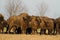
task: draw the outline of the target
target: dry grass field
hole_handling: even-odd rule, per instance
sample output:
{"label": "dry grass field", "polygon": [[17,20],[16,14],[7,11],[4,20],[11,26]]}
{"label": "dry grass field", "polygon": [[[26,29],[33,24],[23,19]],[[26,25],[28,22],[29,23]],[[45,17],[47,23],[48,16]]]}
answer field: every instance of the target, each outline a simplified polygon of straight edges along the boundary
{"label": "dry grass field", "polygon": [[19,34],[0,34],[0,40],[60,40],[60,35],[31,35]]}

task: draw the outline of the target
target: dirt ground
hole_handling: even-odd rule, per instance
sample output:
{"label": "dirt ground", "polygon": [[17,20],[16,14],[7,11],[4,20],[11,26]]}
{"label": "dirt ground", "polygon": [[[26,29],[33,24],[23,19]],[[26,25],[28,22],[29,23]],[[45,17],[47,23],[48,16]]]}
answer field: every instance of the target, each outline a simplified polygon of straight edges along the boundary
{"label": "dirt ground", "polygon": [[32,35],[20,34],[0,34],[0,40],[60,40],[60,35]]}

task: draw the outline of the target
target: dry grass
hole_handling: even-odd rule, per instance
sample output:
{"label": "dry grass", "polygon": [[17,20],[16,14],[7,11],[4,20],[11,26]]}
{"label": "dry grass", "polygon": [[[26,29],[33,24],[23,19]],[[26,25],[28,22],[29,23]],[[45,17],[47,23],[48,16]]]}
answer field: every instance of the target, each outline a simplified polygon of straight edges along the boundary
{"label": "dry grass", "polygon": [[0,34],[0,40],[60,40],[60,35],[53,35],[55,36],[51,35],[31,35],[19,34]]}

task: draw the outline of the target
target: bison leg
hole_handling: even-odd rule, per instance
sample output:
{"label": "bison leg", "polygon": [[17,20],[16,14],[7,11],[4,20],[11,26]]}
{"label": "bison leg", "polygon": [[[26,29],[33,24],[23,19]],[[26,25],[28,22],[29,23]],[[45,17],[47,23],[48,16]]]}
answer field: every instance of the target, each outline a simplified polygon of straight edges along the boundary
{"label": "bison leg", "polygon": [[41,33],[39,34],[43,34],[43,29],[41,29]]}
{"label": "bison leg", "polygon": [[44,34],[46,34],[46,29],[44,29]]}
{"label": "bison leg", "polygon": [[52,32],[53,35],[56,35],[57,34],[57,30],[55,29],[53,29]]}
{"label": "bison leg", "polygon": [[11,29],[13,34],[15,34],[17,30],[17,29],[18,28],[14,27]]}
{"label": "bison leg", "polygon": [[57,34],[60,34],[60,29],[57,29]]}
{"label": "bison leg", "polygon": [[17,34],[21,34],[22,32],[21,27],[18,27],[16,31],[17,31]]}
{"label": "bison leg", "polygon": [[39,34],[42,34],[42,30],[44,29],[41,29],[41,33]]}
{"label": "bison leg", "polygon": [[32,32],[32,28],[27,28],[26,30],[26,34],[31,34]]}
{"label": "bison leg", "polygon": [[6,29],[6,33],[8,33],[9,27],[9,25],[7,25]]}
{"label": "bison leg", "polygon": [[5,28],[2,28],[2,33],[4,33],[3,30]]}
{"label": "bison leg", "polygon": [[12,27],[10,28],[9,29],[7,32],[9,34]]}
{"label": "bison leg", "polygon": [[36,30],[34,29],[32,29],[32,34],[35,34],[36,32]]}
{"label": "bison leg", "polygon": [[2,33],[2,30],[0,28],[0,33]]}
{"label": "bison leg", "polygon": [[46,34],[46,29],[41,29],[41,33],[39,34]]}
{"label": "bison leg", "polygon": [[48,29],[48,34],[50,35],[54,34],[52,32],[53,30],[52,29]]}
{"label": "bison leg", "polygon": [[32,28],[32,34],[34,34],[34,30]]}
{"label": "bison leg", "polygon": [[13,27],[10,27],[8,31],[9,34],[13,32],[13,29],[12,31]]}
{"label": "bison leg", "polygon": [[22,29],[22,34],[25,34],[26,32],[25,28],[23,31]]}

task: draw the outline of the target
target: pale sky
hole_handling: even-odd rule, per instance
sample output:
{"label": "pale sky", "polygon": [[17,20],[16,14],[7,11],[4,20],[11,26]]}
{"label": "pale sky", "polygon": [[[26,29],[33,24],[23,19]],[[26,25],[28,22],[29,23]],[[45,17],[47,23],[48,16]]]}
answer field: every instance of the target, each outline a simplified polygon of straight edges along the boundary
{"label": "pale sky", "polygon": [[[60,17],[60,0],[22,0],[23,4],[25,4],[28,9],[28,13],[31,15],[39,16],[40,15],[37,8],[39,4],[44,3],[46,3],[48,6],[48,8],[45,14],[45,16],[52,17],[50,18],[55,18]],[[8,13],[6,13],[4,8],[7,2],[6,1],[8,0],[0,0],[0,13],[2,13],[7,20],[8,16],[7,18]]]}

